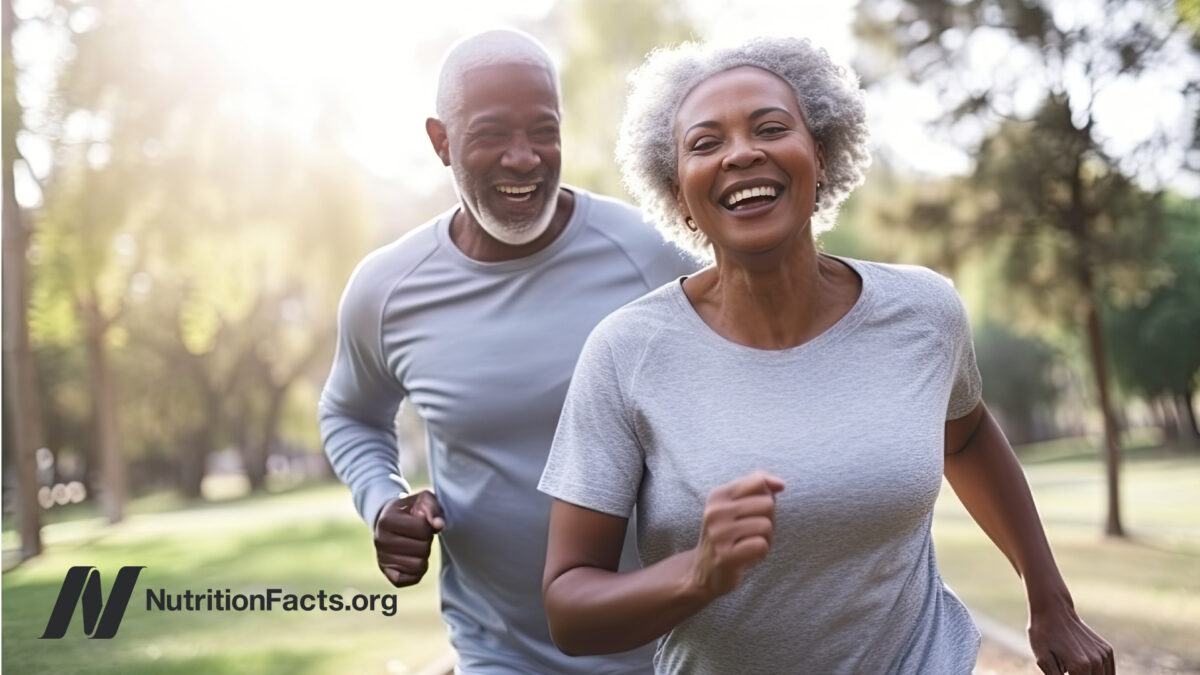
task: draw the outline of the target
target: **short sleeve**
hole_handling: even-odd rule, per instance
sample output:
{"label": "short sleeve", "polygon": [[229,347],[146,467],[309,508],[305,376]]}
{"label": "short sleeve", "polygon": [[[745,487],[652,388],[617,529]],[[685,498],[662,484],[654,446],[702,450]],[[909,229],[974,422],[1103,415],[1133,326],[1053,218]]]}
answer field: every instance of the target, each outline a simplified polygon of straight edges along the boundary
{"label": "short sleeve", "polygon": [[636,355],[614,348],[606,338],[606,325],[603,321],[586,342],[572,378],[547,463],[538,488],[551,496],[573,504],[619,517],[630,517],[639,492],[645,456],[632,423],[633,412],[628,404],[621,373],[632,372]]}
{"label": "short sleeve", "polygon": [[950,338],[952,381],[946,417],[947,421],[958,419],[970,413],[981,401],[982,385],[974,349],[972,332],[966,308],[956,291],[951,287],[950,292],[951,296],[947,316],[947,332]]}

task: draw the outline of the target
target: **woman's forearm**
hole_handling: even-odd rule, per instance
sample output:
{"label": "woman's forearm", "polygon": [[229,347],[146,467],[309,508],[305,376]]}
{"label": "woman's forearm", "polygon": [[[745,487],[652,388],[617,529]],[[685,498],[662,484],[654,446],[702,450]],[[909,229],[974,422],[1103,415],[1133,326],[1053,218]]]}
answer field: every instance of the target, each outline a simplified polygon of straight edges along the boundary
{"label": "woman's forearm", "polygon": [[630,572],[614,572],[599,567],[581,566],[565,571],[548,584],[543,594],[552,638],[562,651],[570,655],[610,653],[629,650],[653,641],[708,604],[714,597],[693,576],[693,551],[687,551],[670,557],[648,567]]}
{"label": "woman's forearm", "polygon": [[1055,562],[1028,485],[1023,472],[1006,438],[996,422],[984,407],[977,428],[963,447],[945,457],[945,474],[950,484],[970,514],[1008,559],[1024,583],[1032,610],[1064,601],[1070,605],[1070,596]]}
{"label": "woman's forearm", "polygon": [[763,560],[769,551],[774,528],[775,495],[785,488],[781,479],[759,470],[712,489],[707,500],[701,521],[699,541],[695,548],[676,554],[637,571],[617,572],[627,520],[556,500],[552,505],[543,593],[552,639],[566,654],[577,655],[624,651],[653,641],[740,584],[745,569]]}

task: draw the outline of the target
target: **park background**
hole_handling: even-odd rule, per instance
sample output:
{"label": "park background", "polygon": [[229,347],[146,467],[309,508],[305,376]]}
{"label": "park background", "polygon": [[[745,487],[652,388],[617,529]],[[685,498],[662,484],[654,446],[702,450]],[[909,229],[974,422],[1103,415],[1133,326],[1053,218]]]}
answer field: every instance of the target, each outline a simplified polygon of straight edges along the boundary
{"label": "park background", "polygon": [[[562,70],[564,180],[611,195],[625,195],[611,156],[629,72],[652,47],[691,38],[734,40],[756,34],[809,35],[862,76],[874,138],[872,171],[820,243],[829,252],[882,261],[925,264],[953,278],[970,309],[987,401],[1016,446],[1081,616],[1115,644],[1124,673],[1200,673],[1200,439],[1195,416],[1200,363],[1200,2],[1139,0],[870,0],[817,3],[704,0],[541,0],[523,3],[282,2],[265,0],[3,0],[3,667],[9,672],[388,672],[433,672],[447,650],[432,573],[416,589],[402,589],[396,617],[371,613],[150,613],[140,604],[141,589],[390,593],[374,565],[370,536],[321,454],[315,405],[332,357],[338,296],[358,259],[452,204],[454,189],[423,136],[440,55],[463,34],[501,24],[524,29],[545,42]],[[1034,672],[1023,650],[1024,602],[1017,576],[947,491],[938,504],[934,534],[943,575],[986,628],[981,673]],[[39,640],[66,568],[95,564],[107,589],[121,565],[147,565],[116,639],[88,640],[76,615],[66,639]],[[423,432],[413,410],[401,410],[405,471],[424,482]]]}

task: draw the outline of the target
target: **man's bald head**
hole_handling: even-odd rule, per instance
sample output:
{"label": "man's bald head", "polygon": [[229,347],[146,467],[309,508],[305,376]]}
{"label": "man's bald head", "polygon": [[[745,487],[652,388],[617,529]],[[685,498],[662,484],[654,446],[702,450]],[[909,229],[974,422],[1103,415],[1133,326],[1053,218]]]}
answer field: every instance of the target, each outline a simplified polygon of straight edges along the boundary
{"label": "man's bald head", "polygon": [[449,122],[458,114],[463,98],[464,74],[476,68],[506,64],[525,64],[545,68],[555,88],[556,96],[558,92],[557,74],[550,55],[538,41],[528,34],[516,30],[500,29],[486,31],[461,39],[450,48],[441,64],[436,100],[436,115],[444,122]]}

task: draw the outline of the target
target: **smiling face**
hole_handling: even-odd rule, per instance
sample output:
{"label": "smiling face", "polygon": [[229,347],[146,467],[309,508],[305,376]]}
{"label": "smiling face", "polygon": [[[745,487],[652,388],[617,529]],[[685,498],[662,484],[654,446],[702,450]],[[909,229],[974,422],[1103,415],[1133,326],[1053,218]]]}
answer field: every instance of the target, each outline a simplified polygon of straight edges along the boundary
{"label": "smiling face", "polygon": [[561,154],[559,105],[553,75],[545,67],[524,63],[509,63],[475,68],[462,75],[462,99],[457,109],[444,124],[444,141],[433,140],[444,162],[451,167],[463,207],[484,231],[500,242],[514,246],[528,244],[545,232],[554,217],[560,179]]}
{"label": "smiling face", "polygon": [[777,76],[757,67],[743,66],[719,73],[702,82],[686,96],[675,117],[675,133],[678,168],[677,198],[684,216],[692,218],[713,245],[719,261],[724,253],[764,253],[795,242],[801,234],[809,236],[816,181],[825,179],[822,147],[810,135],[791,86]]}

